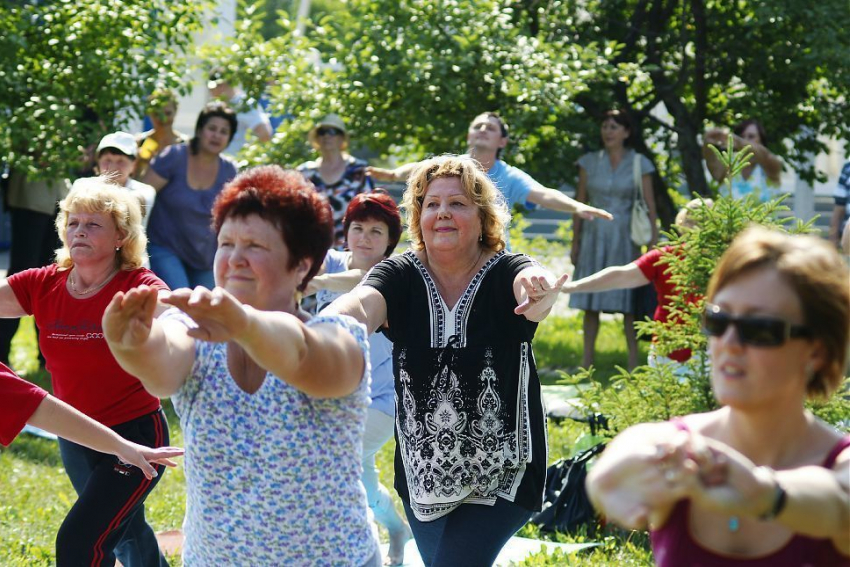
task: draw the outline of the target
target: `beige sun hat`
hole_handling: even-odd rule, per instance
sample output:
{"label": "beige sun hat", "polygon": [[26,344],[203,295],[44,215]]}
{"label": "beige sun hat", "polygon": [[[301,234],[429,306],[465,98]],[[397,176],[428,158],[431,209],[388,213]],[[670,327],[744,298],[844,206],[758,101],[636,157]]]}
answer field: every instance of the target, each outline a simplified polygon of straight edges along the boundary
{"label": "beige sun hat", "polygon": [[308,141],[314,148],[318,149],[318,130],[323,127],[330,127],[338,129],[343,133],[344,139],[343,149],[346,149],[348,144],[348,134],[345,124],[339,115],[331,113],[327,115],[312,128],[308,134]]}

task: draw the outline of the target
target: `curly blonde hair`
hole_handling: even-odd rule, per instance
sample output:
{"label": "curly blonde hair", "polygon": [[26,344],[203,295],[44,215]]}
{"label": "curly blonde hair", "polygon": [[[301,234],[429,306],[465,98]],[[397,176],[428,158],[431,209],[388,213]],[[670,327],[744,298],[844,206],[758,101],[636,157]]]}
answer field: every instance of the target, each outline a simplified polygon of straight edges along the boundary
{"label": "curly blonde hair", "polygon": [[485,173],[479,162],[468,156],[444,155],[423,161],[412,172],[400,206],[405,213],[410,240],[415,251],[425,249],[420,222],[423,201],[431,181],[441,178],[457,177],[465,194],[477,208],[482,227],[481,246],[493,252],[498,252],[505,248],[505,231],[511,219],[504,197]]}
{"label": "curly blonde hair", "polygon": [[147,259],[146,249],[147,239],[143,228],[141,209],[139,198],[126,189],[109,183],[105,176],[81,179],[75,182],[66,198],[59,202],[59,212],[56,219],[56,228],[63,246],[56,250],[56,262],[60,268],[71,269],[74,264],[71,258],[65,233],[69,214],[82,212],[89,213],[102,213],[111,217],[123,239],[122,245],[116,253],[120,269],[127,271],[141,267]]}

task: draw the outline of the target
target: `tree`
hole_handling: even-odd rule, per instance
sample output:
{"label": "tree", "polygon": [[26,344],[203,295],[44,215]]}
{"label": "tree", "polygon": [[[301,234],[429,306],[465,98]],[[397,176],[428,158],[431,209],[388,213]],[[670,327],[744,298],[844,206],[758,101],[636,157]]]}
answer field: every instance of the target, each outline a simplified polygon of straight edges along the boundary
{"label": "tree", "polygon": [[[850,35],[842,32],[839,15],[846,10],[845,0],[826,0],[813,4],[805,0],[687,0],[599,0],[431,1],[351,0],[347,9],[320,20],[305,38],[293,37],[291,23],[283,22],[284,34],[261,46],[251,39],[239,43],[265,52],[264,65],[240,65],[241,52],[218,52],[235,74],[249,81],[258,73],[278,79],[269,92],[279,108],[295,115],[275,144],[247,157],[293,164],[310,154],[303,137],[312,120],[329,111],[339,112],[349,121],[357,140],[375,150],[409,160],[429,154],[463,150],[465,129],[472,116],[484,110],[496,110],[506,117],[513,131],[507,158],[552,186],[575,181],[575,160],[582,152],[598,147],[598,123],[604,111],[616,107],[629,109],[635,119],[638,150],[649,155],[659,169],[656,187],[661,216],[669,223],[677,209],[664,183],[703,195],[712,193],[703,171],[700,136],[707,124],[730,125],[750,115],[762,119],[772,140],[771,149],[809,180],[817,174],[808,167],[808,154],[822,149],[821,137],[847,138],[850,131],[850,74],[845,55],[850,51]],[[311,70],[301,65],[291,46],[316,49],[335,69]],[[664,106],[671,117],[659,119],[653,111]],[[787,149],[778,142],[785,138],[793,142]]]}
{"label": "tree", "polygon": [[145,97],[156,88],[181,88],[185,65],[181,56],[191,43],[193,33],[200,28],[205,1],[171,2],[167,0],[128,0],[118,3],[107,0],[34,2],[21,0],[0,5],[0,119],[0,154],[9,166],[26,171],[30,178],[53,178],[65,176],[77,169],[84,149],[97,141],[103,134],[144,113]]}
{"label": "tree", "polygon": [[[615,40],[622,46],[612,63],[626,64],[638,72],[615,83],[601,83],[577,100],[592,113],[598,113],[610,100],[633,111],[644,137],[658,139],[657,152],[673,158],[664,171],[674,180],[680,171],[690,190],[700,194],[709,194],[703,171],[699,137],[706,124],[729,125],[752,116],[765,123],[773,151],[786,159],[787,164],[811,180],[816,175],[807,164],[809,153],[825,149],[818,137],[848,138],[850,131],[850,67],[847,62],[850,40],[839,15],[847,12],[846,0],[825,0],[813,3],[805,0],[692,0],[677,2],[670,0],[617,0],[609,2],[563,3],[573,14],[586,13],[589,17],[571,19],[576,24],[568,29],[583,43],[605,38]],[[670,122],[661,122],[649,113],[663,103],[671,117]],[[789,138],[793,144],[786,149],[779,142]]]}
{"label": "tree", "polygon": [[[294,165],[311,154],[304,135],[314,121],[327,112],[337,112],[346,119],[357,142],[381,153],[391,153],[406,159],[417,159],[429,154],[464,151],[466,127],[477,113],[494,109],[503,114],[513,129],[510,160],[529,168],[545,182],[554,184],[574,179],[576,172],[572,164],[582,145],[574,133],[582,121],[573,99],[588,88],[588,81],[615,74],[607,59],[615,53],[613,44],[601,42],[580,46],[558,32],[551,20],[530,18],[527,12],[496,0],[469,2],[458,0],[435,2],[374,0],[351,0],[346,10],[324,17],[303,37],[296,36],[292,22],[282,21],[283,34],[263,43],[257,19],[240,27],[235,50],[217,48],[207,55],[222,64],[235,82],[239,82],[256,98],[260,93],[250,87],[274,78],[268,90],[275,113],[294,115],[293,120],[283,124],[273,144],[255,148],[245,156],[254,161]],[[317,50],[328,65],[317,69],[306,63],[309,49]]]}

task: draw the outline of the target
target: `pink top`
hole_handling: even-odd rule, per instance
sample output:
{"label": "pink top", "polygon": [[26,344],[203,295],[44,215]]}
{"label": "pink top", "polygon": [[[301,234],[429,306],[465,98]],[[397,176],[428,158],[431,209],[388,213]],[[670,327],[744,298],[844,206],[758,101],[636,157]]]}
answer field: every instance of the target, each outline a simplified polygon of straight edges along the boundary
{"label": "pink top", "polygon": [[[770,554],[751,558],[732,557],[707,549],[694,540],[691,534],[689,516],[690,500],[681,500],[676,505],[662,528],[650,533],[656,565],[660,567],[790,567],[833,567],[850,566],[850,557],[843,556],[838,552],[830,539],[817,539],[795,534],[785,546]],[[839,441],[828,454],[822,466],[826,468],[832,468],[838,455],[850,445],[850,434]],[[681,420],[675,420],[677,427],[688,430]]]}

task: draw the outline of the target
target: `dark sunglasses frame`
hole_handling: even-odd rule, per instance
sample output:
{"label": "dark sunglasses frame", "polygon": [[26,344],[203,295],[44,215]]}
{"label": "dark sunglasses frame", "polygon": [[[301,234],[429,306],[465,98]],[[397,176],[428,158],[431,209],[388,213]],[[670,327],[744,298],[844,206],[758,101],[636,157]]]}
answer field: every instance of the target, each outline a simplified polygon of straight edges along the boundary
{"label": "dark sunglasses frame", "polygon": [[812,338],[812,331],[805,326],[792,324],[782,319],[773,317],[755,316],[735,316],[722,312],[718,305],[706,304],[703,320],[703,331],[707,336],[721,337],[731,324],[735,327],[739,341],[743,344],[762,347],[775,347],[783,345],[787,340],[795,338]]}
{"label": "dark sunglasses frame", "polygon": [[337,128],[333,127],[319,127],[316,132],[317,136],[323,136],[327,135],[336,136],[343,136],[343,131]]}

